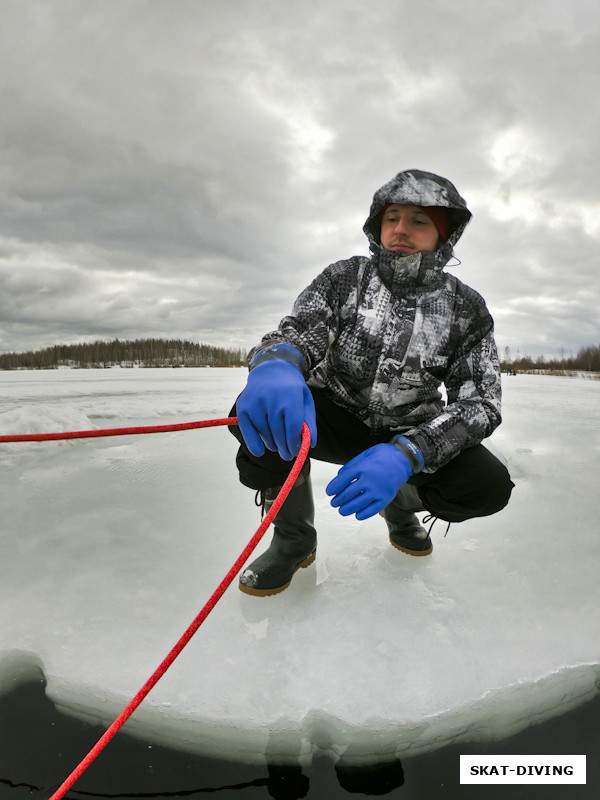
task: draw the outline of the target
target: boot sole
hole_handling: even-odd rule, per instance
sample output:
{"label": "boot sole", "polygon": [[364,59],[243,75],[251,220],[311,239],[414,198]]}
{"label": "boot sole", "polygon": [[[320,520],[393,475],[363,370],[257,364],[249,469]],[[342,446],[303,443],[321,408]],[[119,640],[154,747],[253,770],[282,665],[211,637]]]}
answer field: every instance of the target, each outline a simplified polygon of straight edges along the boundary
{"label": "boot sole", "polygon": [[271,596],[280,593],[289,587],[294,576],[298,569],[310,566],[316,560],[316,550],[315,550],[297,566],[288,582],[278,587],[265,589],[258,589],[246,586],[240,582],[238,585],[241,592],[254,596]]}
{"label": "boot sole", "polygon": [[399,545],[394,542],[390,538],[389,540],[391,545],[395,548],[407,554],[414,556],[425,556],[430,554],[433,549],[433,544],[428,548],[423,550],[419,550],[409,549],[405,547]]}

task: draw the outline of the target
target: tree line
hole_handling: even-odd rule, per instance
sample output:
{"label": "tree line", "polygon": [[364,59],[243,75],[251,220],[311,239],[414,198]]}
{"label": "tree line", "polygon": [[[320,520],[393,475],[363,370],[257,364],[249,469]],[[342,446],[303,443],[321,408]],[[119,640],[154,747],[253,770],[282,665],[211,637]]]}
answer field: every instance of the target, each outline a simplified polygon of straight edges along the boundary
{"label": "tree line", "polygon": [[97,341],[70,345],[57,345],[34,351],[0,354],[0,370],[25,369],[55,369],[60,367],[83,368],[106,368],[114,366],[134,367],[178,367],[217,366],[234,367],[246,365],[246,351],[240,348],[232,349],[184,340],[170,339],[149,339]]}
{"label": "tree line", "polygon": [[[71,345],[57,345],[35,351],[0,354],[0,370],[23,369],[54,369],[60,367],[87,368],[109,367],[113,366],[172,367],[220,366],[233,367],[246,366],[246,351],[241,348],[225,348],[186,340],[149,339],[97,341]],[[504,372],[523,372],[532,370],[600,372],[600,346],[581,347],[576,356],[562,355],[558,358],[549,358],[542,355],[534,359],[530,355],[521,356],[519,352],[513,358],[509,346],[505,348],[501,366]]]}
{"label": "tree line", "polygon": [[503,372],[524,372],[534,370],[540,370],[558,372],[583,371],[600,372],[600,346],[589,346],[581,348],[575,356],[568,356],[562,355],[558,358],[549,358],[542,355],[533,360],[529,355],[521,356],[518,352],[516,357],[512,357],[509,348],[505,347],[504,358],[500,361]]}

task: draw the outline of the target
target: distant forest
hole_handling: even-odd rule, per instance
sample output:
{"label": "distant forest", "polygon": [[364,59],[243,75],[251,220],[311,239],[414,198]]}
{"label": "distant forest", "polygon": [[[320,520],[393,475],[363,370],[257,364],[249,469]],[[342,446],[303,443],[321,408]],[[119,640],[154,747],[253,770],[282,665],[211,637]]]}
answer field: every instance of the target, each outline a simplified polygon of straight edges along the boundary
{"label": "distant forest", "polygon": [[117,339],[110,341],[100,341],[71,345],[57,345],[36,351],[0,354],[0,370],[27,369],[56,369],[60,367],[83,368],[108,368],[113,366],[130,367],[196,367],[200,366],[223,367],[234,367],[246,365],[246,351],[240,348],[231,349],[183,340],[145,339],[126,341]]}
{"label": "distant forest", "polygon": [[[185,340],[141,339],[132,341],[115,339],[110,341],[100,341],[71,345],[57,345],[36,351],[0,354],[0,370],[29,369],[56,369],[60,367],[83,368],[106,368],[114,366],[135,367],[237,367],[246,365],[246,351],[241,348],[229,349]],[[600,373],[600,345],[581,348],[575,356],[562,356],[558,358],[548,358],[542,355],[534,359],[527,355],[512,356],[509,347],[505,348],[501,364],[503,372],[556,372],[567,373],[577,371]]]}
{"label": "distant forest", "polygon": [[548,358],[542,355],[533,360],[529,355],[522,356],[517,352],[516,357],[511,356],[510,348],[505,348],[504,356],[501,362],[503,372],[520,372],[539,371],[566,372],[579,371],[600,372],[600,346],[582,347],[575,356],[562,356],[558,358]]}

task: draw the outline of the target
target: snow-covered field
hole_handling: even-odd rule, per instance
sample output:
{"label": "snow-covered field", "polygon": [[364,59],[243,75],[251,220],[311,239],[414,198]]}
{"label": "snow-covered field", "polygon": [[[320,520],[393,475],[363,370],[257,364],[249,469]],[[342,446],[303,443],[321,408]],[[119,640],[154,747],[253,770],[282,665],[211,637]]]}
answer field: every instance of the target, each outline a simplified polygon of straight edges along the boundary
{"label": "snow-covered field", "polygon": [[[461,739],[500,738],[592,698],[600,672],[600,612],[597,477],[599,473],[600,381],[521,375],[504,378],[504,423],[487,444],[506,459],[516,485],[510,506],[499,515],[452,526],[446,538],[442,522],[433,529],[434,553],[425,559],[406,556],[390,546],[380,516],[362,523],[340,517],[329,505],[323,489],[337,469],[331,465],[313,464],[319,548],[316,566],[299,572],[288,591],[270,598],[252,598],[231,587],[194,638],[126,726],[130,732],[154,730],[154,738],[189,750],[262,761],[266,754],[308,758],[317,749],[357,761],[415,754]],[[0,692],[41,668],[50,698],[68,712],[110,723],[145,681],[199,611],[255,531],[259,520],[252,493],[238,483],[234,462],[236,443],[224,427],[189,432],[50,443],[0,444],[2,523],[0,531]],[[0,373],[0,433],[24,433],[180,422],[226,416],[247,375],[242,369],[116,370]]]}

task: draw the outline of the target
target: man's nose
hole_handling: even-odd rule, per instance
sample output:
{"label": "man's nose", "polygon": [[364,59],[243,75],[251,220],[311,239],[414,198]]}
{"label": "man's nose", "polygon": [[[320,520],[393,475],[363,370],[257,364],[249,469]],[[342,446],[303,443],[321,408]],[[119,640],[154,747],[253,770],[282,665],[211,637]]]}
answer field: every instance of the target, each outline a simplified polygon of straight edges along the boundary
{"label": "man's nose", "polygon": [[398,233],[405,234],[407,233],[407,226],[404,218],[400,217],[394,227],[394,232],[398,234]]}

